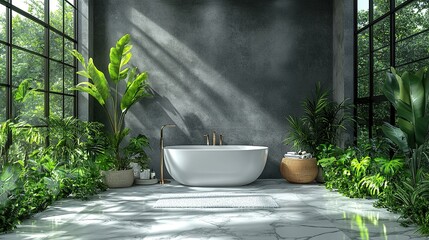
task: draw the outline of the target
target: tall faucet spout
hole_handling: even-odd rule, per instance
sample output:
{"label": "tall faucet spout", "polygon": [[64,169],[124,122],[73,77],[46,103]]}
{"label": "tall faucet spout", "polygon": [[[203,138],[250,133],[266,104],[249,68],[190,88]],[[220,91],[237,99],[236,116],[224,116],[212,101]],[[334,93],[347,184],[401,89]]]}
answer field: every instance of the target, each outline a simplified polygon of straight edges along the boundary
{"label": "tall faucet spout", "polygon": [[165,180],[164,179],[164,147],[163,132],[164,128],[169,127],[176,127],[176,125],[174,124],[166,124],[161,127],[160,134],[160,179],[159,183],[162,184],[169,183]]}

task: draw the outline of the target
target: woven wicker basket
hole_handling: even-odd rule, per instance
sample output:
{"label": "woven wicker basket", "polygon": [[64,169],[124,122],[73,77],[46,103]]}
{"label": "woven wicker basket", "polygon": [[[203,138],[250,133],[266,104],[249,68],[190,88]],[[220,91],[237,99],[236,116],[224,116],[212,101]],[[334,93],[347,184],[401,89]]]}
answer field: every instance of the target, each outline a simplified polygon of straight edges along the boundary
{"label": "woven wicker basket", "polygon": [[315,158],[308,159],[288,158],[283,158],[280,167],[280,171],[282,175],[288,182],[295,183],[310,183],[314,181],[318,173],[318,168],[317,163]]}
{"label": "woven wicker basket", "polygon": [[133,169],[127,169],[129,170],[109,171],[102,171],[102,175],[104,176],[104,183],[110,188],[114,188],[129,187],[133,185],[134,181],[134,176]]}

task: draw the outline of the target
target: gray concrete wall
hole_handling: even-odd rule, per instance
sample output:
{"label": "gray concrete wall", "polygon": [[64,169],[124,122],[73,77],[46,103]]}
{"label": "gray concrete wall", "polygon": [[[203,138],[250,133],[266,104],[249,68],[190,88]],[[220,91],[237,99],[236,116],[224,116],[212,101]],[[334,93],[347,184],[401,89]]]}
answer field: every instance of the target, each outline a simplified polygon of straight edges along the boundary
{"label": "gray concrete wall", "polygon": [[[93,15],[92,1],[88,0],[79,1],[78,8],[78,14],[77,18],[78,22],[78,31],[77,35],[78,39],[78,51],[86,58],[93,55],[92,53],[93,47],[92,41],[93,27],[93,23],[92,19]],[[78,92],[77,95],[78,104],[77,115],[79,119],[86,121],[93,121],[93,101],[88,94],[82,92]],[[89,80],[79,75],[78,76],[78,82],[84,82]],[[82,66],[78,65],[78,71],[82,70]]]}
{"label": "gray concrete wall", "polygon": [[[279,163],[284,153],[291,148],[281,144],[288,130],[285,117],[289,115],[300,115],[302,111],[300,104],[303,99],[311,94],[317,81],[328,87],[332,87],[332,1],[308,0],[233,0],[178,0],[174,1],[166,0],[94,0],[94,61],[103,71],[107,69],[109,49],[119,37],[126,33],[131,34],[134,47],[132,63],[142,71],[148,71],[154,97],[137,103],[127,115],[126,124],[135,136],[142,132],[150,137],[152,148],[149,152],[154,169],[159,173],[159,137],[161,124],[174,123],[179,127],[165,130],[165,145],[192,144],[204,144],[203,135],[214,131],[223,134],[225,144],[248,144],[269,146],[268,162],[260,178],[280,178]],[[96,120],[104,121],[103,113],[96,107],[95,114]]]}
{"label": "gray concrete wall", "polygon": [[[354,55],[353,40],[354,36],[353,15],[354,11],[353,6],[353,1],[335,0],[333,2],[333,97],[336,102],[340,102],[345,99],[349,99],[349,102],[352,103],[354,94],[353,87],[353,82],[354,78],[353,74],[354,66]],[[353,143],[353,126],[349,125],[349,131],[343,133],[340,139],[339,145],[345,145],[348,143]]]}

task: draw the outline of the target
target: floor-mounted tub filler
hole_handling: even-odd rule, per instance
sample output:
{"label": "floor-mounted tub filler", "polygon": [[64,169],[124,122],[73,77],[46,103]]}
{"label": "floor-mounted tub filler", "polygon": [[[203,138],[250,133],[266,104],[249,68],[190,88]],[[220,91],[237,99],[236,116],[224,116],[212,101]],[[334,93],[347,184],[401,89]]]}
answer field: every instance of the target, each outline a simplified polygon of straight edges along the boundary
{"label": "floor-mounted tub filler", "polygon": [[195,145],[181,145],[179,146],[168,146],[164,148],[165,162],[166,167],[172,178],[183,185],[194,186],[239,186],[248,184],[256,180],[262,172],[265,166],[268,154],[268,147],[262,146],[230,145],[217,146]]}

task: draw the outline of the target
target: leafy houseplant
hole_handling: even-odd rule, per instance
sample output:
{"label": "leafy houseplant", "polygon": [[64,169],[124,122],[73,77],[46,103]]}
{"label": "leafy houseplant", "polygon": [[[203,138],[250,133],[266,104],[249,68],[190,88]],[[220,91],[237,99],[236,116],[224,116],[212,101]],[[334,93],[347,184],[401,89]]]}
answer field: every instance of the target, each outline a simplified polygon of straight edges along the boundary
{"label": "leafy houseplant", "polygon": [[313,156],[317,156],[317,147],[321,144],[329,144],[336,145],[336,144],[340,131],[346,129],[346,125],[353,120],[350,110],[354,106],[347,102],[347,99],[339,103],[337,103],[329,99],[329,91],[321,89],[320,83],[317,83],[314,98],[306,98],[302,104],[304,111],[304,115],[300,118],[292,116],[288,116],[287,120],[291,129],[284,141],[285,144],[292,144],[296,150],[304,150],[313,153]]}
{"label": "leafy houseplant", "polygon": [[[124,119],[129,109],[137,102],[143,98],[151,95],[147,91],[147,72],[137,73],[137,68],[130,69],[126,66],[132,56],[131,52],[132,46],[130,44],[130,35],[126,34],[117,41],[116,45],[110,49],[110,62],[108,66],[108,73],[111,81],[108,81],[104,73],[99,70],[94,64],[92,57],[86,62],[81,54],[75,50],[72,51],[73,56],[77,58],[84,70],[76,73],[93,81],[90,82],[83,82],[76,85],[73,89],[87,93],[93,97],[101,106],[105,111],[112,133],[112,138],[111,140],[114,151],[115,159],[115,169],[120,170],[128,169],[129,161],[121,153],[120,145],[123,140],[129,133],[129,129],[124,127]],[[119,85],[122,81],[126,82],[126,88],[123,94],[119,94]],[[111,90],[109,84],[113,85],[115,89]]]}
{"label": "leafy houseplant", "polygon": [[[421,232],[429,234],[429,213],[427,205],[417,212],[415,206],[420,206],[419,202],[427,202],[429,194],[429,179],[428,168],[425,169],[422,161],[429,163],[429,158],[428,154],[429,146],[428,138],[429,130],[429,74],[427,66],[414,73],[410,72],[404,72],[401,76],[392,67],[391,72],[387,73],[387,78],[384,84],[383,92],[387,99],[389,100],[396,110],[397,127],[385,122],[382,128],[384,133],[398,148],[404,154],[409,170],[395,186],[392,190],[393,199],[387,200],[384,202],[394,206],[387,206],[399,211],[404,219],[419,224]],[[396,206],[404,206],[398,209]]]}
{"label": "leafy houseplant", "polygon": [[129,143],[124,149],[125,155],[127,159],[131,162],[137,163],[142,169],[144,169],[148,168],[148,165],[150,160],[145,151],[144,152],[144,148],[149,147],[149,141],[147,137],[147,136],[140,134],[138,136],[131,138]]}
{"label": "leafy houseplant", "polygon": [[415,73],[404,72],[400,77],[396,72],[394,68],[392,68],[390,73],[387,73],[387,78],[384,85],[383,92],[387,99],[389,100],[396,110],[397,114],[397,120],[398,128],[386,122],[382,127],[382,129],[385,134],[393,143],[397,145],[399,149],[409,157],[413,156],[413,151],[423,145],[427,140],[427,136],[429,132],[429,75],[426,67]]}
{"label": "leafy houseplant", "polygon": [[[350,111],[353,106],[347,102],[347,99],[339,103],[337,103],[329,99],[329,91],[321,89],[320,83],[316,83],[315,94],[312,98],[306,98],[302,104],[304,111],[304,115],[300,118],[292,116],[287,118],[291,130],[285,139],[283,144],[292,144],[296,150],[304,150],[313,154],[314,158],[318,156],[318,151],[317,147],[322,144],[329,144],[336,145],[339,134],[341,130],[345,130],[348,123],[354,120],[353,119]],[[319,182],[324,182],[323,177],[323,171],[320,166],[316,180]]]}

